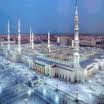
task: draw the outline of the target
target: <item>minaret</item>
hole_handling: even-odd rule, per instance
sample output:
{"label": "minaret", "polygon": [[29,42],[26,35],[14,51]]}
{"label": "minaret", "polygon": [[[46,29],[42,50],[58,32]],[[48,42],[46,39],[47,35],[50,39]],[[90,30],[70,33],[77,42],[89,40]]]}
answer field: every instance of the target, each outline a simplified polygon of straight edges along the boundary
{"label": "minaret", "polygon": [[74,48],[74,40],[72,40],[72,48]]}
{"label": "minaret", "polygon": [[60,37],[57,37],[57,43],[60,44]]}
{"label": "minaret", "polygon": [[32,31],[30,26],[30,46],[32,43]]}
{"label": "minaret", "polygon": [[18,54],[21,54],[21,36],[20,31],[21,33],[20,28],[20,18],[18,21]]}
{"label": "minaret", "polygon": [[8,40],[8,44],[7,47],[9,51],[10,48],[10,24],[8,19],[8,37],[7,35]]}
{"label": "minaret", "polygon": [[50,43],[50,32],[48,32],[48,46],[47,47],[49,52],[51,52],[50,46],[51,48]]}
{"label": "minaret", "polygon": [[31,39],[32,43],[32,49],[34,49],[34,33],[32,33],[32,41]]}
{"label": "minaret", "polygon": [[76,1],[76,9],[74,21],[75,23],[74,32],[75,30],[74,39],[74,67],[77,71],[80,66],[79,61],[80,57],[79,50],[79,23],[78,10],[77,0]]}

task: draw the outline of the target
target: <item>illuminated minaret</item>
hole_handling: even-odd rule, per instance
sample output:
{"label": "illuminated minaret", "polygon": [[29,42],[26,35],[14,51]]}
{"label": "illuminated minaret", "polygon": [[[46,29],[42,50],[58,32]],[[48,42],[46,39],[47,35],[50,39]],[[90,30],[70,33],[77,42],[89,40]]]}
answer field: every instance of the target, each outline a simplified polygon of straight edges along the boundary
{"label": "illuminated minaret", "polygon": [[10,24],[8,19],[8,38],[7,36],[8,40],[8,46],[7,47],[9,51],[10,48]]}
{"label": "illuminated minaret", "polygon": [[34,33],[32,33],[32,41],[31,39],[32,45],[32,49],[34,49]]}
{"label": "illuminated minaret", "polygon": [[75,30],[74,39],[74,68],[77,70],[80,66],[79,61],[80,57],[79,50],[79,23],[78,10],[77,0],[76,1],[76,8],[74,21],[75,23],[74,32]]}
{"label": "illuminated minaret", "polygon": [[32,43],[32,31],[30,26],[30,46]]}
{"label": "illuminated minaret", "polygon": [[50,41],[50,32],[48,32],[48,46],[47,47],[49,52],[51,52],[50,46],[51,48]]}
{"label": "illuminated minaret", "polygon": [[21,34],[20,31],[21,33],[20,28],[20,18],[18,21],[18,54],[21,54]]}
{"label": "illuminated minaret", "polygon": [[72,48],[74,48],[74,40],[72,40]]}
{"label": "illuminated minaret", "polygon": [[60,44],[60,37],[57,37],[57,43]]}

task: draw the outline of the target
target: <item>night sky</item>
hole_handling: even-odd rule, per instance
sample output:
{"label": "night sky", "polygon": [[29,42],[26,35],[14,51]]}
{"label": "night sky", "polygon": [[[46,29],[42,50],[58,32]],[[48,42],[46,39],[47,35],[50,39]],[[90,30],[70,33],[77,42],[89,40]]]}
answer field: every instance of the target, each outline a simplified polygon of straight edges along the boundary
{"label": "night sky", "polygon": [[[45,33],[49,31],[51,32],[58,33],[72,33],[73,31],[75,6],[75,0],[0,0],[0,33],[6,33],[7,29],[7,22],[9,18],[11,25],[11,31],[12,33],[16,33],[17,31],[17,21],[19,17],[21,20],[21,31],[26,33],[29,32],[29,26],[31,25],[33,32],[41,33]],[[79,11],[79,15],[80,23],[79,22],[80,28],[80,33],[93,33],[100,32],[98,33],[104,32],[104,0],[78,0]]]}

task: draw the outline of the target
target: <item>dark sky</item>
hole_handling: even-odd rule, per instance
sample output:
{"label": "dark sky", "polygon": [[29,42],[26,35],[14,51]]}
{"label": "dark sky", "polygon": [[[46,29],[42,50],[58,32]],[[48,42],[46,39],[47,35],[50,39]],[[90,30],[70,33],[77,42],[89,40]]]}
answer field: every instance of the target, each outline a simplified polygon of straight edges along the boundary
{"label": "dark sky", "polygon": [[[17,21],[20,16],[21,22],[21,31],[24,32],[29,32],[29,27],[31,24],[34,33],[35,32],[49,32],[47,31],[53,32],[57,32],[64,33],[73,32],[74,17],[75,5],[75,0],[0,0],[0,33],[6,33],[7,29],[7,22],[9,18],[11,25],[11,32],[15,33],[17,30]],[[87,33],[87,32],[91,33],[100,32],[104,32],[104,0],[78,0],[79,11],[80,27],[80,32],[83,33]]]}

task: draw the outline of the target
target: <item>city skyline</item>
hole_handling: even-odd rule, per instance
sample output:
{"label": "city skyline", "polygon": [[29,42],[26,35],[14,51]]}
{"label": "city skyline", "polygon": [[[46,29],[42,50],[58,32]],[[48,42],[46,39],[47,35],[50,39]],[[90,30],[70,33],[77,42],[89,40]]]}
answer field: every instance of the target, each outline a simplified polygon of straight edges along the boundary
{"label": "city skyline", "polygon": [[[45,0],[44,2],[39,0],[26,0],[16,1],[11,0],[11,3],[10,1],[2,0],[0,6],[1,23],[0,24],[0,33],[7,33],[7,26],[8,20],[9,18],[11,29],[11,33],[17,33],[17,22],[19,17],[21,20],[21,32],[24,33],[29,33],[29,26],[31,26],[33,31],[33,32],[40,33],[46,33],[49,31],[53,33],[73,33],[74,23],[73,17],[74,19],[75,1],[73,0],[68,0],[64,1],[60,0],[52,0],[54,1]],[[82,0],[78,1],[78,6],[80,22],[79,24],[80,28],[80,33],[102,33],[104,32],[103,27],[104,27],[103,16],[104,18],[103,11],[104,6],[103,8],[104,1],[102,0],[91,0],[93,1],[87,0]],[[18,7],[19,5],[19,9]]]}

